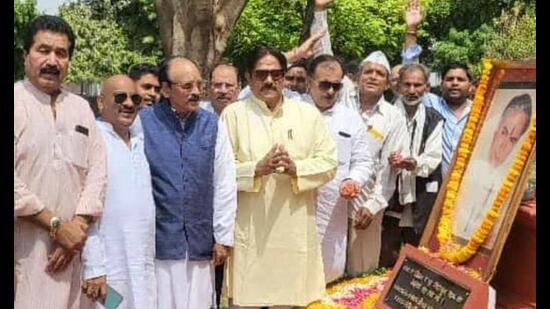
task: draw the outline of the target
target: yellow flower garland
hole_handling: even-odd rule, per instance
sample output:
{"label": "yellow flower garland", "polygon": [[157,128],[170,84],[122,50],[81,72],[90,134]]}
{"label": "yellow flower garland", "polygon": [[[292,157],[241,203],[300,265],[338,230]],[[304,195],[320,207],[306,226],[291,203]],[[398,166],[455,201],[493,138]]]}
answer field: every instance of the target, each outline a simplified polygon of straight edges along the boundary
{"label": "yellow flower garland", "polygon": [[455,263],[463,263],[471,258],[477,251],[479,247],[486,239],[499,216],[500,209],[507,198],[528,157],[536,138],[536,115],[533,119],[528,136],[523,143],[521,148],[500,188],[496,198],[481,224],[476,230],[466,245],[461,247],[452,240],[452,225],[457,196],[465,168],[473,148],[473,141],[481,126],[479,121],[485,105],[485,98],[492,66],[490,60],[483,60],[483,71],[470,113],[461,140],[457,149],[457,158],[446,187],[447,191],[444,199],[442,213],[438,227],[437,238],[440,244],[439,255],[450,262]]}

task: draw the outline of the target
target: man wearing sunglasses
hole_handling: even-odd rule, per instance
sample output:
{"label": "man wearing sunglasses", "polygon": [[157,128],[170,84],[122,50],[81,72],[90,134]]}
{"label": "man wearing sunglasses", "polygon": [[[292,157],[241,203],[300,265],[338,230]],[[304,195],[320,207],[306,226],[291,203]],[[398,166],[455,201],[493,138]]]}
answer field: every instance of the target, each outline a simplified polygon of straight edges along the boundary
{"label": "man wearing sunglasses", "polygon": [[325,291],[325,284],[320,246],[315,224],[315,189],[327,182],[333,177],[337,165],[336,148],[323,117],[314,106],[283,97],[283,81],[287,65],[285,56],[279,51],[269,47],[258,46],[248,58],[246,77],[253,94],[245,100],[234,103],[225,108],[222,117],[227,126],[236,161],[239,205],[235,229],[235,243],[232,258],[229,264],[228,295],[234,307],[289,306],[304,306],[322,297]]}
{"label": "man wearing sunglasses", "polygon": [[140,107],[150,106],[154,104],[160,100],[160,84],[158,78],[158,68],[151,64],[137,64],[132,67],[129,72],[130,78],[135,81],[137,88],[138,93],[142,98],[142,102]]}
{"label": "man wearing sunglasses", "polygon": [[348,227],[348,203],[357,203],[357,197],[362,188],[375,173],[375,167],[374,156],[369,148],[366,129],[360,116],[352,110],[337,102],[338,94],[342,87],[342,81],[344,74],[341,62],[336,57],[329,55],[320,55],[313,59],[308,68],[308,85],[309,91],[315,105],[322,113],[336,142],[338,158],[338,166],[335,178],[318,189],[316,213],[317,228],[321,239],[325,276],[325,281],[328,283],[342,276],[345,270]]}
{"label": "man wearing sunglasses", "polygon": [[[105,79],[97,102],[101,117],[98,124],[107,148],[107,164],[108,170],[107,187],[104,212],[100,222],[92,225],[89,236],[82,253],[84,283],[82,287],[84,293],[93,301],[106,297],[106,283],[124,296],[121,306],[129,308],[156,308],[156,283],[154,269],[155,236],[155,205],[153,199],[150,170],[144,151],[143,132],[132,126],[136,117],[141,100],[133,80],[125,75],[116,75]],[[103,308],[98,303],[95,308]]]}
{"label": "man wearing sunglasses", "polygon": [[156,210],[156,254],[155,267],[157,282],[158,308],[184,309],[191,308],[209,308],[212,304],[214,266],[220,265],[225,261],[233,244],[237,192],[234,160],[225,126],[219,120],[218,116],[199,107],[199,98],[203,83],[198,66],[189,59],[182,57],[171,57],[160,66],[160,79],[162,87],[162,98],[159,103],[141,110],[140,115],[145,141],[145,152],[150,166]]}

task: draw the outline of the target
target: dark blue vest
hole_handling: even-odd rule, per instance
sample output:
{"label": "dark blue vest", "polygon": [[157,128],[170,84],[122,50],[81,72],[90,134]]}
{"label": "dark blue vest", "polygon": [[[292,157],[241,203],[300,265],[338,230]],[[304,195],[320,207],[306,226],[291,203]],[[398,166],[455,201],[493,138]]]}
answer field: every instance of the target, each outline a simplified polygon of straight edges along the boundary
{"label": "dark blue vest", "polygon": [[213,233],[213,172],[218,119],[216,115],[200,108],[187,118],[184,130],[181,126],[179,119],[171,108],[167,100],[163,100],[152,107],[143,109],[140,114],[144,132],[145,152],[148,159],[151,171],[154,198],[156,206],[156,258],[164,260],[169,259],[173,260],[184,259],[188,251],[188,260],[206,260],[211,259],[214,238]]}

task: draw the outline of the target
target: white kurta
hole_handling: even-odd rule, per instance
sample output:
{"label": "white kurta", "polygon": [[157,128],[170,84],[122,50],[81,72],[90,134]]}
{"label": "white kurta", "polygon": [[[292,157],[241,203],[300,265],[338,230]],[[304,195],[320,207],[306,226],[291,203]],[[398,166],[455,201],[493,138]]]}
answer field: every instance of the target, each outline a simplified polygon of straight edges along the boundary
{"label": "white kurta", "polygon": [[[120,293],[124,298],[119,308],[136,308],[151,309],[156,307],[156,284],[154,268],[155,244],[155,207],[152,192],[150,170],[144,153],[143,134],[131,131],[131,145],[129,146],[117,135],[109,123],[102,121],[97,121],[107,148],[107,162],[108,174],[105,207],[103,215],[100,221],[92,226],[89,237],[83,250],[82,257],[84,268],[84,279],[107,275],[107,283]],[[96,308],[104,308],[98,304]]]}
{"label": "white kurta", "polygon": [[368,179],[372,177],[375,171],[374,157],[368,146],[366,127],[357,113],[339,104],[335,105],[322,113],[336,142],[338,158],[338,166],[335,178],[318,189],[316,215],[316,222],[322,246],[322,251],[325,275],[325,282],[330,282],[343,275],[345,269],[348,225],[348,200],[340,197],[339,188],[343,180],[350,179],[358,182],[361,186],[365,185]]}
{"label": "white kurta", "polygon": [[[187,259],[177,260],[160,260],[156,259],[155,264],[157,279],[158,309],[174,309],[211,308],[213,297],[214,267],[211,261],[191,261]],[[237,204],[237,194],[236,171],[233,153],[225,125],[219,120],[215,150],[213,184],[214,191],[213,204],[213,226],[215,243],[227,246],[233,246],[235,220]]]}

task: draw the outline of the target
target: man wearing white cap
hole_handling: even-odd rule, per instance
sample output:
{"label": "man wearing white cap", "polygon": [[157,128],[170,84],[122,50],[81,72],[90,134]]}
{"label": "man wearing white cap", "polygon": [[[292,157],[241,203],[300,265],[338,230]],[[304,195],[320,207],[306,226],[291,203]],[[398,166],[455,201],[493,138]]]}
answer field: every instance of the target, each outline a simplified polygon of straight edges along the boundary
{"label": "man wearing white cap", "polygon": [[383,211],[387,206],[395,188],[398,170],[392,167],[389,160],[399,154],[405,156],[409,138],[406,134],[406,120],[402,113],[394,106],[388,103],[384,98],[383,93],[389,86],[390,64],[382,51],[376,51],[367,56],[361,63],[357,81],[357,89],[348,93],[343,97],[341,102],[359,113],[367,127],[369,145],[378,160],[378,171],[370,186],[366,186],[361,192],[350,214],[347,263],[347,273],[353,275],[373,270],[378,267],[381,244],[381,235]]}

